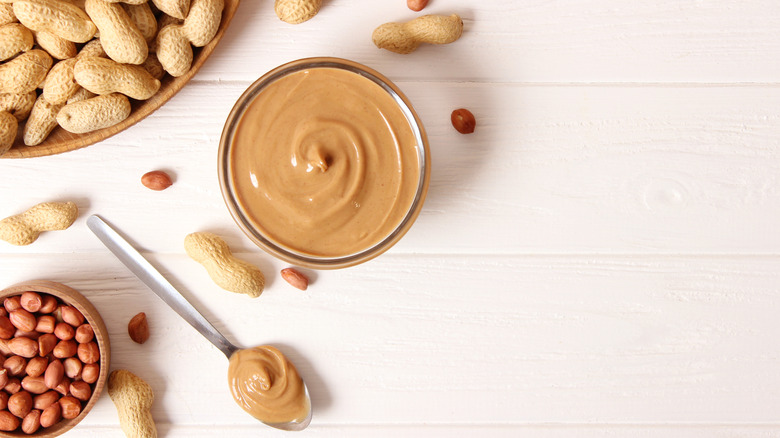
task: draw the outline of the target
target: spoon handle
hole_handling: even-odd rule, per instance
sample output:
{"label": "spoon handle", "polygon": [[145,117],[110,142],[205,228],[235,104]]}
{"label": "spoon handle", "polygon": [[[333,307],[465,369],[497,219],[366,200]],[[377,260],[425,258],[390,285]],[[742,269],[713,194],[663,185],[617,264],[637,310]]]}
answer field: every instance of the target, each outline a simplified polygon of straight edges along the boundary
{"label": "spoon handle", "polygon": [[170,283],[159,271],[155,268],[123,237],[100,217],[92,214],[87,220],[87,226],[121,262],[166,303],[229,358],[238,348],[233,345],[206,320]]}

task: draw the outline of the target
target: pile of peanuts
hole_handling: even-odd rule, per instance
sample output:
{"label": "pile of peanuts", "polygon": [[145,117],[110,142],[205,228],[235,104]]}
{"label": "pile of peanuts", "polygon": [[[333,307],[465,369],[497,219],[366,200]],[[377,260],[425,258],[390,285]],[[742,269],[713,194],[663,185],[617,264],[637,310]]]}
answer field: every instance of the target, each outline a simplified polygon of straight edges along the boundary
{"label": "pile of peanuts", "polygon": [[51,295],[31,291],[6,298],[0,310],[0,350],[5,358],[0,374],[0,431],[14,431],[19,428],[28,435],[42,428],[50,427],[63,419],[76,418],[90,398],[100,373],[100,351],[92,328],[80,311]]}
{"label": "pile of peanuts", "polygon": [[126,119],[132,111],[131,100],[147,100],[158,92],[165,73],[177,78],[190,70],[193,59],[193,47],[203,47],[215,37],[221,23],[224,0],[0,0],[0,156],[13,146],[21,125],[24,145],[34,146],[43,142],[57,125],[69,132],[81,134],[113,126]]}

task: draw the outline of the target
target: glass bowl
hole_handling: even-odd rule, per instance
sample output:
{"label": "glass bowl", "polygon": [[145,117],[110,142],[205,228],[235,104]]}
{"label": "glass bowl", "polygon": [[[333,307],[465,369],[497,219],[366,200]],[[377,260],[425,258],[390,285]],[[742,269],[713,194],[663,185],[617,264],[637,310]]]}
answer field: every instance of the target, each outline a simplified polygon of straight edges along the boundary
{"label": "glass bowl", "polygon": [[[420,212],[428,189],[431,164],[427,137],[421,122],[409,101],[399,89],[384,76],[372,69],[353,61],[339,58],[317,57],[296,60],[277,67],[261,77],[250,86],[237,101],[228,117],[220,140],[218,170],[221,189],[226,205],[237,224],[252,241],[271,255],[295,265],[316,269],[333,269],[349,267],[368,261],[388,250],[409,230]],[[393,112],[400,111],[405,138],[414,139],[406,145],[413,148],[412,156],[416,155],[416,167],[408,182],[401,182],[408,188],[409,208],[398,210],[399,221],[388,220],[383,226],[390,230],[387,234],[361,247],[342,254],[324,254],[283,243],[257,224],[252,218],[262,214],[279,216],[277,212],[259,211],[248,203],[242,203],[237,192],[237,178],[244,175],[233,161],[245,162],[240,158],[234,158],[235,154],[254,153],[255,149],[240,150],[249,146],[241,146],[237,136],[241,129],[242,119],[258,96],[262,96],[265,101],[289,103],[290,95],[284,95],[284,100],[273,100],[277,95],[268,90],[275,82],[300,72],[308,78],[311,71],[322,68],[342,70],[368,80],[379,87],[377,100],[387,104],[384,93],[391,97],[390,106]],[[394,141],[402,141],[396,139],[392,123],[385,120]],[[376,142],[378,148],[387,152],[387,144]],[[306,122],[297,120],[297,113],[294,122],[296,127]],[[271,162],[258,154],[257,161]],[[373,178],[370,185],[376,186],[378,178]],[[254,186],[257,187],[255,175],[251,175]],[[356,209],[364,206],[353,201]],[[386,202],[381,195],[376,202]],[[256,139],[258,144],[263,144],[263,139]],[[296,99],[305,100],[300,96],[292,96]],[[354,94],[348,87],[346,93]],[[272,93],[263,97],[264,92]],[[355,81],[365,81],[356,77]],[[324,85],[317,90],[325,90]],[[300,119],[307,119],[305,114]],[[367,85],[373,89],[374,85]]]}

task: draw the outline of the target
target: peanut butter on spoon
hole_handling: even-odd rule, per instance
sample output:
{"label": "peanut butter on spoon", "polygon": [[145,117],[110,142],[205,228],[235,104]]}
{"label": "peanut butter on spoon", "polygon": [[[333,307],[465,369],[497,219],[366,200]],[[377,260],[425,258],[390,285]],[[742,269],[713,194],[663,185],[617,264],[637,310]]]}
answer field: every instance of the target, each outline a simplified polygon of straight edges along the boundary
{"label": "peanut butter on spoon", "polygon": [[304,430],[312,419],[312,408],[307,388],[294,366],[278,349],[268,346],[261,346],[250,349],[240,349],[231,343],[204,317],[125,239],[97,215],[92,215],[87,220],[87,225],[113,254],[168,305],[224,354],[230,360],[228,373],[231,391],[237,403],[245,410],[259,420],[274,428],[291,431]]}
{"label": "peanut butter on spoon", "polygon": [[271,424],[295,422],[299,423],[306,419],[310,411],[309,401],[303,382],[293,364],[276,348],[269,346],[260,346],[249,349],[241,349],[231,355],[228,371],[228,380],[230,389],[236,403],[248,413],[262,422]]}

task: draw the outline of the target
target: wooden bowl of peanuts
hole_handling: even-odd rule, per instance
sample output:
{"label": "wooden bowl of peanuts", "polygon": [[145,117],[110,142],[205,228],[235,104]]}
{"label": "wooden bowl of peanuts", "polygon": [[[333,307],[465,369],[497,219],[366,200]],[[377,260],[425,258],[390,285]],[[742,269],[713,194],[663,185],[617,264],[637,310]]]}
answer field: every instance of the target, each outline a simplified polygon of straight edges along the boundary
{"label": "wooden bowl of peanuts", "polygon": [[61,283],[43,280],[37,280],[17,284],[0,291],[0,350],[4,364],[0,372],[0,437],[55,437],[69,431],[87,415],[100,396],[106,384],[110,363],[110,346],[107,328],[98,311],[81,293]]}
{"label": "wooden bowl of peanuts", "polygon": [[0,2],[0,53],[8,53],[5,45],[12,46],[16,54],[0,61],[0,86],[5,96],[0,95],[0,158],[26,158],[58,154],[92,145],[124,130],[147,117],[180,91],[198,71],[218,44],[236,11],[240,0],[158,0],[129,4],[99,0],[62,1],[56,0],[19,0],[12,2]]}

